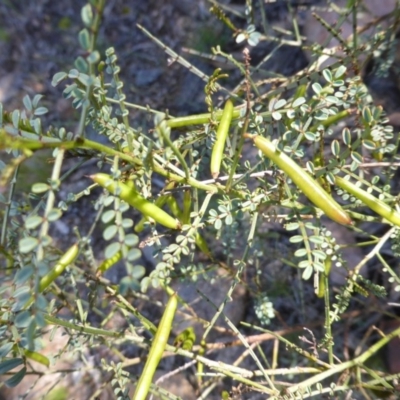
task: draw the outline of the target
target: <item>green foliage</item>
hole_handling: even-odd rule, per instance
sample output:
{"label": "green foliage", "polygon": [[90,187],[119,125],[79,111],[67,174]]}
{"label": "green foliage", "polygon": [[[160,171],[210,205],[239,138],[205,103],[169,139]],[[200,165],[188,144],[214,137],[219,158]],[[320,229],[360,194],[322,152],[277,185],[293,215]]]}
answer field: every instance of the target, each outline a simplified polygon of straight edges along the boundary
{"label": "green foliage", "polygon": [[[70,338],[67,352],[83,353],[85,346],[104,346],[121,356],[120,348],[128,341],[148,351],[151,347],[145,339],[150,335],[157,341],[156,321],[132,305],[132,299],[157,288],[168,289],[178,278],[195,282],[200,275],[212,283],[219,269],[229,271],[230,283],[224,301],[218,305],[201,339],[192,327],[184,329],[171,346],[164,337],[152,375],[165,349],[195,361],[218,374],[201,386],[210,377],[199,372],[199,391],[206,390],[224,377],[230,377],[251,391],[258,391],[272,399],[315,397],[324,393],[333,396],[361,388],[394,390],[389,378],[366,367],[364,362],[399,333],[399,329],[354,353],[347,362],[338,362],[344,354],[335,345],[340,340],[335,330],[351,306],[356,293],[388,299],[387,288],[400,289],[399,271],[384,258],[383,247],[388,241],[396,258],[400,252],[400,233],[387,216],[399,206],[392,188],[397,167],[398,134],[392,129],[381,106],[375,106],[361,78],[357,61],[363,49],[380,49],[385,39],[382,32],[354,46],[339,35],[338,28],[328,28],[348,52],[335,65],[319,70],[319,62],[292,79],[277,78],[274,89],[262,90],[262,85],[254,80],[247,52],[243,63],[217,48],[213,52],[231,61],[244,77],[244,86],[231,90],[222,85],[230,78],[218,68],[210,77],[203,75],[208,114],[176,118],[162,111],[128,102],[117,54],[112,46],[102,55],[95,48],[105,0],[92,0],[81,9],[83,27],[77,38],[84,55],[77,58],[72,69],[54,74],[52,85],[63,86],[63,95],[81,113],[76,134],[63,128],[43,127],[48,108],[40,105],[41,95],[23,97],[23,109],[9,112],[0,108],[0,150],[8,154],[8,162],[0,162],[0,201],[4,205],[0,243],[1,277],[0,374],[6,374],[5,384],[11,387],[22,381],[32,360],[47,366],[50,360],[41,353],[41,337],[49,323],[66,329]],[[279,315],[275,310],[280,295],[262,282],[262,273],[274,275],[262,267],[271,254],[264,233],[280,224],[288,239],[287,254],[276,257],[299,273],[297,289],[314,277],[314,288],[326,308],[323,337],[309,341],[312,352],[272,331],[272,335],[286,346],[289,353],[271,367],[261,347],[257,355],[239,330],[225,315],[224,307],[242,280],[253,295],[254,311],[258,324],[271,327]],[[326,208],[316,206],[312,193],[294,184],[296,169],[299,174],[307,173],[348,212],[354,224],[341,228],[360,233],[372,249],[358,265],[347,265],[338,231],[328,227]],[[233,365],[217,364],[204,353],[208,334],[221,315],[252,358],[258,371],[239,370]],[[236,104],[217,179],[209,179],[210,160],[221,115],[215,94],[232,98]],[[43,149],[52,150],[52,171],[49,179],[33,182],[28,193],[17,194],[14,187],[20,178],[20,166]],[[237,43],[247,42],[252,47],[269,37],[255,26],[253,2],[246,1],[246,25],[242,30],[216,3],[212,12],[232,30]],[[107,171],[114,186],[87,181],[85,189],[58,197],[68,178],[87,159],[95,159],[97,171]],[[129,363],[122,355],[120,363],[101,358],[101,368],[117,399],[126,399],[134,377],[127,370]],[[93,219],[73,226],[61,245],[53,229],[84,196],[92,196]],[[248,150],[246,138],[252,135],[268,138],[276,148],[276,154],[285,154],[293,161],[291,174],[256,148]],[[381,214],[365,200],[338,185],[336,175],[348,175],[386,204],[386,214]],[[156,203],[152,210],[163,209],[180,222],[166,228],[154,214],[147,213],[126,195],[134,192],[145,204]],[[154,129],[144,132],[133,127],[131,109],[137,109],[154,118]],[[383,281],[378,284],[362,276],[362,268],[375,257]],[[327,278],[338,266],[349,276],[336,293]],[[127,327],[119,332],[104,328],[109,318],[117,314],[124,317]],[[147,273],[140,260],[143,247],[150,247],[156,266]],[[100,263],[91,241],[96,230],[104,240],[104,260]],[[125,266],[125,276],[112,283],[104,277],[118,265]],[[281,385],[269,377],[283,364],[285,384]],[[67,247],[79,242],[79,254],[64,262]],[[386,233],[376,233],[367,223],[380,223]],[[332,376],[347,374],[346,382],[338,386]],[[168,395],[148,381],[145,389]],[[295,375],[291,365],[304,368],[303,376]],[[98,326],[88,318],[93,313],[102,319]],[[90,128],[98,134],[96,140],[87,139]],[[189,63],[178,56],[176,60],[195,72]],[[67,163],[67,155],[77,160],[74,167]],[[68,317],[63,319],[61,310],[68,304]],[[304,292],[295,293],[304,307]],[[175,53],[151,36],[170,55]],[[270,332],[254,324],[247,328]],[[358,10],[349,3],[348,14]],[[61,263],[61,270],[47,279]],[[147,236],[138,236],[144,227]],[[294,37],[298,33],[294,21]]]}

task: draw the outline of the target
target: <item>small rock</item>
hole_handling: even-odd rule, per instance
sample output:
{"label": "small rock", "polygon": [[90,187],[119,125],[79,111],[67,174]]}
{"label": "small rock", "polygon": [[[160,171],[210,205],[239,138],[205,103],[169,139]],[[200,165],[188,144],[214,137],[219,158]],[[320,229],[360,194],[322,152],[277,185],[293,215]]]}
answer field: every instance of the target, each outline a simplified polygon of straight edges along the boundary
{"label": "small rock", "polygon": [[147,86],[153,83],[160,77],[163,72],[163,68],[149,68],[151,69],[141,70],[137,71],[135,79],[135,85],[138,87],[142,87]]}

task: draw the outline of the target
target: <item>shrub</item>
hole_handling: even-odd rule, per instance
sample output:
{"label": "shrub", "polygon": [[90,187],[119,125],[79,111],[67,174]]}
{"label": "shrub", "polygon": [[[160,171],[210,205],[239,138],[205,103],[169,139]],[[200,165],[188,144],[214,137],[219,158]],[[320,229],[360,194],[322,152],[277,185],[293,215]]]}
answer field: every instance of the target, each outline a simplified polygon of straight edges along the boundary
{"label": "shrub", "polygon": [[[232,63],[243,79],[238,87],[220,68],[207,76],[140,26],[144,33],[162,47],[171,58],[204,79],[207,114],[174,117],[165,111],[127,102],[117,55],[112,47],[101,53],[95,46],[105,4],[103,0],[92,0],[82,8],[83,29],[79,32],[79,43],[86,56],[77,58],[74,68],[54,74],[52,85],[63,86],[63,94],[81,114],[75,134],[64,128],[44,127],[41,118],[49,111],[40,104],[41,96],[24,97],[22,110],[0,110],[0,148],[7,157],[1,164],[2,229],[0,246],[3,269],[1,276],[2,306],[0,369],[8,386],[16,386],[30,373],[42,376],[41,368],[31,367],[32,360],[49,369],[54,360],[43,352],[41,341],[49,326],[64,328],[69,341],[55,359],[78,353],[83,361],[89,348],[105,353],[97,367],[104,378],[94,396],[111,387],[116,398],[125,398],[138,377],[128,368],[142,361],[140,357],[130,360],[122,353],[128,344],[148,354],[152,336],[162,342],[152,367],[153,374],[164,349],[197,365],[197,391],[205,398],[224,380],[227,390],[219,391],[224,399],[259,392],[263,398],[278,399],[349,395],[354,392],[372,397],[377,393],[393,393],[396,376],[371,363],[385,345],[400,334],[400,328],[370,341],[373,323],[369,323],[360,345],[347,346],[341,336],[345,327],[356,335],[369,311],[357,294],[375,299],[367,304],[383,316],[389,296],[386,290],[400,291],[396,260],[399,244],[399,222],[396,174],[398,137],[381,106],[374,105],[361,76],[364,62],[378,74],[390,73],[396,64],[385,65],[380,58],[363,60],[361,53],[395,53],[396,10],[386,16],[387,30],[361,35],[366,29],[355,26],[350,38],[340,37],[340,25],[350,14],[356,23],[359,2],[348,2],[335,26],[326,26],[341,45],[329,50],[313,45],[311,65],[291,78],[281,77],[264,82],[254,77],[259,68],[253,68],[248,47],[270,39],[266,16],[260,7],[260,21],[253,15],[252,2],[246,2],[247,25],[243,28],[216,3],[211,10],[232,32],[237,43],[247,43],[240,60],[215,47],[213,53]],[[216,291],[226,289],[204,329],[193,329],[199,317],[175,284],[179,279],[197,283],[202,278]],[[180,305],[180,312],[192,316],[191,325],[183,330],[176,320],[171,324],[175,342],[166,345],[173,315],[164,316],[157,331],[157,317],[139,306],[138,298],[149,304],[164,290]],[[51,150],[52,169],[50,178],[32,184],[28,193],[18,193],[15,189],[21,166],[36,153]],[[233,335],[232,346],[241,346],[252,359],[244,366],[213,359],[212,350],[218,347],[208,335],[212,329]],[[85,195],[93,199],[93,221],[81,220],[72,237],[62,237],[52,229]],[[235,291],[242,284],[250,295],[255,315],[245,316],[240,327],[232,323],[225,311]],[[60,198],[60,191],[69,175],[82,168],[87,160],[96,160],[95,171],[89,171],[84,189]],[[349,230],[356,239],[354,247],[371,249],[355,266],[342,254],[347,245],[340,238]],[[154,126],[146,132],[134,128],[129,110],[138,109],[153,117]],[[149,390],[163,398],[178,398],[142,376],[141,397]],[[150,246],[156,265],[148,272],[140,263],[142,249]],[[288,4],[293,20],[294,31],[292,40],[276,39],[279,48],[286,43],[302,45],[294,12]],[[100,230],[106,244],[102,262],[92,243],[93,233]],[[324,322],[313,326],[292,314],[305,315],[307,310],[317,316],[324,309]],[[109,281],[105,276],[118,264],[125,266],[126,276]],[[311,338],[286,336],[298,329],[292,322],[302,322]],[[120,330],[106,328],[108,321],[118,314],[125,320]],[[318,67],[338,50],[344,52],[337,61],[322,69]],[[330,281],[328,276],[337,274],[338,267],[348,275],[346,281]],[[373,279],[365,267],[374,259],[377,279]],[[281,300],[290,297],[295,309],[288,312]],[[215,324],[220,316],[227,322],[224,329]],[[315,295],[304,281],[314,280]],[[221,270],[230,283],[222,287]],[[264,343],[272,338],[276,341],[273,349]],[[275,271],[270,261],[275,257],[279,262]],[[96,132],[95,139],[88,139],[89,130]],[[204,295],[211,304],[218,297]]]}

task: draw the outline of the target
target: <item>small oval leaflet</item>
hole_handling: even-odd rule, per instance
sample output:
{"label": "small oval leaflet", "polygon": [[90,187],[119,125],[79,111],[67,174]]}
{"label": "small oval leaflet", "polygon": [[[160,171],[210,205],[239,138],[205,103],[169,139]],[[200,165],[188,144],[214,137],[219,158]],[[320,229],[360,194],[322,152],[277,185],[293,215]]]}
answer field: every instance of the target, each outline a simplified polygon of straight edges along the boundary
{"label": "small oval leaflet", "polygon": [[277,121],[281,120],[282,118],[282,116],[280,112],[275,111],[271,114],[273,119]]}
{"label": "small oval leaflet", "polygon": [[39,108],[35,109],[34,114],[36,116],[40,116],[46,114],[48,111],[49,110],[45,107],[37,107]]}
{"label": "small oval leaflet", "polygon": [[46,192],[47,191],[51,188],[50,187],[48,184],[44,183],[35,183],[32,187],[32,192],[37,194]]}
{"label": "small oval leaflet", "polygon": [[292,103],[292,107],[294,108],[298,107],[306,102],[306,99],[304,97],[300,97],[298,98]]}
{"label": "small oval leaflet", "polygon": [[105,240],[109,240],[113,238],[116,234],[118,230],[118,227],[115,225],[110,225],[105,229],[103,233],[103,237]]}
{"label": "small oval leaflet", "polygon": [[346,66],[342,65],[338,67],[335,72],[334,77],[336,79],[338,79],[342,77],[345,73],[347,69]]}
{"label": "small oval leaflet", "polygon": [[38,246],[39,242],[37,238],[31,237],[27,237],[22,239],[19,241],[19,251],[22,253],[28,253],[35,249]]}
{"label": "small oval leaflet", "polygon": [[88,27],[90,27],[93,21],[93,13],[92,8],[90,4],[86,4],[81,10],[81,18],[84,24]]}
{"label": "small oval leaflet", "polygon": [[41,216],[35,215],[31,215],[33,216],[29,216],[25,221],[25,227],[28,229],[34,229],[38,226],[43,222],[43,218]]}
{"label": "small oval leaflet", "polygon": [[340,153],[340,145],[339,143],[336,139],[332,141],[331,148],[332,152],[335,157],[339,157]]}
{"label": "small oval leaflet", "polygon": [[124,241],[127,246],[132,247],[137,245],[139,241],[139,239],[137,235],[133,234],[127,234]]}
{"label": "small oval leaflet", "polygon": [[105,258],[108,259],[112,258],[118,251],[120,251],[121,246],[119,242],[114,242],[107,246],[105,252]]}

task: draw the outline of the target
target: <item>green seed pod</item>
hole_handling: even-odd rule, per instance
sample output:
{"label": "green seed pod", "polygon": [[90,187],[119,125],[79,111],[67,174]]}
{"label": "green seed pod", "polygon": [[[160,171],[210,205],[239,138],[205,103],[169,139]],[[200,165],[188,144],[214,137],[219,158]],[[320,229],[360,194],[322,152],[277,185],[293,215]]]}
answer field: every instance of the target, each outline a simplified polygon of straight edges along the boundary
{"label": "green seed pod", "polygon": [[400,214],[395,210],[385,203],[352,183],[350,181],[340,177],[335,177],[335,181],[338,186],[352,195],[363,202],[367,206],[381,216],[387,220],[395,225],[400,226]]}
{"label": "green seed pod", "polygon": [[52,269],[44,276],[40,279],[39,286],[39,292],[42,292],[66,269],[66,267],[73,263],[78,256],[79,250],[78,244],[74,244],[74,245],[70,247],[67,251],[60,259],[53,269]]}
{"label": "green seed pod", "polygon": [[229,129],[233,114],[233,104],[229,99],[225,105],[222,115],[221,119],[216,135],[216,141],[213,147],[211,158],[211,163],[210,165],[211,173],[214,179],[218,177],[223,156],[225,145],[226,140],[228,135]]}
{"label": "green seed pod", "polygon": [[182,220],[183,224],[190,224],[190,217],[192,198],[192,193],[190,189],[186,189],[183,196],[183,207]]}
{"label": "green seed pod", "polygon": [[195,243],[200,250],[206,255],[212,259],[213,258],[211,252],[208,247],[207,243],[202,235],[198,232],[196,232],[195,237]]}
{"label": "green seed pod", "polygon": [[[212,114],[207,113],[205,114],[193,115],[189,116],[179,117],[166,120],[167,125],[171,128],[176,128],[194,125],[200,125],[208,123]],[[240,117],[241,111],[240,109],[234,109],[232,117],[236,119]],[[215,113],[215,117],[218,121],[222,118],[223,112],[219,111]]]}
{"label": "green seed pod", "polygon": [[303,169],[298,165],[288,156],[284,152],[277,150],[270,140],[260,136],[255,135],[253,136],[247,134],[246,136],[251,138],[255,144],[263,153],[266,156],[288,175],[291,180],[292,180],[311,202],[325,213],[330,218],[335,221],[344,225],[348,225],[352,223],[351,219],[347,213],[342,208],[321,186],[318,182],[314,179]]}
{"label": "green seed pod", "polygon": [[140,196],[137,191],[123,183],[114,181],[111,176],[103,173],[99,173],[94,175],[90,176],[91,179],[106,189],[111,193],[118,196],[118,197],[126,202],[133,207],[140,211],[145,216],[153,219],[160,224],[171,229],[180,229],[181,225],[180,222],[171,216],[154,204]]}
{"label": "green seed pod", "polygon": [[[145,222],[149,220],[149,218],[144,216],[135,226],[134,228],[135,232],[139,233],[143,231]],[[162,208],[165,204],[169,195],[170,194],[166,195],[162,195],[160,196],[156,199],[154,204],[158,207]],[[172,190],[175,186],[175,182],[173,181],[168,183],[162,191],[162,192]]]}
{"label": "green seed pod", "polygon": [[104,260],[97,270],[97,275],[102,274],[105,272],[118,262],[122,257],[122,252],[120,251],[118,251],[115,255],[108,259]]}
{"label": "green seed pod", "polygon": [[166,202],[172,214],[177,218],[181,218],[182,216],[182,211],[175,197],[171,194],[169,194],[168,196],[167,194]]}
{"label": "green seed pod", "polygon": [[324,273],[320,272],[319,273],[319,280],[318,291],[317,289],[316,294],[319,298],[323,298],[325,294],[326,287],[325,285],[326,281],[326,277],[329,277],[330,272],[332,264],[332,258],[328,256],[325,260],[324,262],[324,266],[325,270]]}
{"label": "green seed pod", "polygon": [[152,343],[148,357],[139,380],[134,394],[131,400],[145,400],[147,396],[154,374],[161,359],[167,344],[178,303],[177,295],[174,292],[170,297],[165,309],[163,315]]}
{"label": "green seed pod", "polygon": [[[148,221],[150,221],[150,218],[146,216],[143,216],[139,222],[135,224],[134,229],[135,232],[138,233],[142,232],[144,230],[145,224]],[[160,208],[164,206],[167,200],[167,196],[169,195],[164,195],[157,198],[154,204],[158,207]],[[154,222],[151,218],[151,222],[154,223]]]}
{"label": "green seed pod", "polygon": [[177,335],[174,341],[174,346],[181,348],[188,351],[191,351],[196,340],[196,335],[193,327],[189,327],[187,328]]}
{"label": "green seed pod", "polygon": [[50,366],[50,360],[45,356],[44,355],[34,351],[30,351],[30,350],[24,348],[22,350],[25,357],[41,364],[49,368]]}

